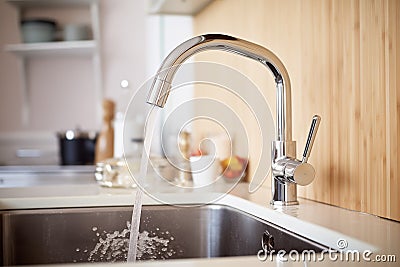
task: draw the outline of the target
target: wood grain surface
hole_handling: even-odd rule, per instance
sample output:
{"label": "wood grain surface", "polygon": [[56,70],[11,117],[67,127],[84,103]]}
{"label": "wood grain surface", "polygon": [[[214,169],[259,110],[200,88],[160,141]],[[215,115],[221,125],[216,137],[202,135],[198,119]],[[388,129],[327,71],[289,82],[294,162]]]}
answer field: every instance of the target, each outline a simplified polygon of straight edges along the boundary
{"label": "wood grain surface", "polygon": [[[287,67],[292,82],[293,126],[293,137],[297,142],[297,155],[301,155],[313,113],[323,117],[310,159],[317,172],[317,177],[310,186],[299,188],[299,196],[322,202],[393,219],[400,220],[400,179],[399,174],[400,158],[398,158],[400,117],[400,1],[394,0],[250,0],[216,0],[194,18],[195,34],[215,32],[228,34],[258,43],[274,51]],[[261,65],[237,56],[221,52],[207,52],[197,55],[196,60],[219,62],[235,68],[250,78],[261,90],[268,102],[273,114],[275,109],[275,92],[273,80]],[[196,91],[196,96],[208,96],[213,93],[204,88]],[[258,136],[251,127],[248,131],[253,140]],[[250,176],[256,166],[251,160]],[[251,152],[250,160],[258,158]],[[256,146],[253,142],[250,146],[250,150]]]}

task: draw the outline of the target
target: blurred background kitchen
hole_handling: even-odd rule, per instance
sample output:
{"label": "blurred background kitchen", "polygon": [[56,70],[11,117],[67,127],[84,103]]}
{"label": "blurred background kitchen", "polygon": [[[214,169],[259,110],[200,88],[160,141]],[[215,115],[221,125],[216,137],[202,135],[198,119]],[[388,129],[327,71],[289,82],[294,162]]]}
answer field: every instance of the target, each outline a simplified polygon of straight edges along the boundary
{"label": "blurred background kitchen", "polygon": [[[131,94],[155,73],[162,60],[175,46],[195,35],[206,33],[224,33],[257,43],[270,49],[281,59],[288,71],[292,83],[293,121],[293,139],[297,141],[297,155],[301,155],[311,117],[318,113],[322,120],[310,160],[316,171],[316,180],[309,186],[299,189],[299,196],[400,221],[399,167],[400,161],[398,154],[400,138],[400,81],[400,2],[396,0],[233,0],[92,0],[0,0],[0,165],[60,165],[58,134],[79,127],[88,137],[92,131],[99,133],[103,124],[103,99],[114,100],[116,113],[126,104],[124,95]],[[200,53],[195,59],[226,64],[244,74],[258,85],[273,114],[275,110],[275,94],[274,83],[261,64],[222,52]],[[21,21],[27,20],[31,28],[37,18],[56,20],[56,42],[26,43],[22,40]],[[187,89],[169,99],[163,117],[182,101],[196,97],[208,97],[229,102],[227,98],[211,88]],[[249,143],[250,177],[257,163],[257,153],[261,148],[258,129],[245,121]],[[134,125],[140,127],[140,116],[147,106],[143,100],[143,106],[138,105]],[[194,139],[206,129],[191,129]],[[240,110],[238,114],[246,117],[237,101],[230,106]],[[234,135],[234,153],[238,153],[237,146],[241,139]],[[191,11],[181,12],[188,5],[194,7]],[[52,27],[53,23],[47,20],[47,26]],[[82,25],[86,25],[88,31],[82,30]]]}
{"label": "blurred background kitchen", "polygon": [[[67,130],[74,130],[76,139],[78,128],[80,135],[93,137],[93,132],[97,133],[101,130],[103,113],[102,104],[103,99],[109,99],[115,102],[115,114],[125,111],[130,98],[145,81],[155,74],[162,60],[173,48],[193,35],[192,16],[206,6],[210,1],[187,1],[77,0],[67,0],[13,1],[1,0],[0,5],[0,84],[1,88],[0,109],[0,165],[56,165],[61,164],[59,139],[66,138]],[[145,103],[146,96],[142,95],[142,106],[135,107],[137,115],[137,127],[143,127]],[[40,31],[55,31],[51,37]],[[190,97],[189,89],[184,95],[180,94],[181,98]],[[35,40],[35,33],[39,39]]]}

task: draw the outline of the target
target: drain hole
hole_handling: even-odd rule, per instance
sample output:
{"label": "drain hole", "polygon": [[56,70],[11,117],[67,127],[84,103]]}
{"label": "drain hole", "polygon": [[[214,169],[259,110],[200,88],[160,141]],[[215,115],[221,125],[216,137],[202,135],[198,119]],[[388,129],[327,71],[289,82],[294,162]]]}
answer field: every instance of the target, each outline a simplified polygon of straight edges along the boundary
{"label": "drain hole", "polygon": [[266,229],[265,232],[263,234],[261,242],[262,245],[262,249],[266,252],[271,252],[273,250],[274,246],[274,238]]}

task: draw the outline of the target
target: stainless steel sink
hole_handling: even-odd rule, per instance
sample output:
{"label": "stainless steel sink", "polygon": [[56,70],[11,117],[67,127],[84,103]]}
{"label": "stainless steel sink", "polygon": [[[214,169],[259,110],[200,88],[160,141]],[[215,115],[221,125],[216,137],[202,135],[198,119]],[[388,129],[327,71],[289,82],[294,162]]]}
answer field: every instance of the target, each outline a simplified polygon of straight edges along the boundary
{"label": "stainless steel sink", "polygon": [[[132,207],[92,207],[88,208],[45,209],[10,211],[4,211],[0,213],[1,218],[0,225],[2,242],[0,246],[2,265],[43,264],[60,263],[113,261],[125,261],[127,254]],[[140,247],[138,255],[139,260],[189,258],[201,258],[235,256],[256,255],[261,248],[261,240],[266,229],[273,237],[275,251],[283,249],[287,251],[294,250],[300,251],[312,249],[317,252],[322,251],[325,247],[243,212],[230,207],[218,205],[184,207],[170,206],[143,206],[140,230]]]}

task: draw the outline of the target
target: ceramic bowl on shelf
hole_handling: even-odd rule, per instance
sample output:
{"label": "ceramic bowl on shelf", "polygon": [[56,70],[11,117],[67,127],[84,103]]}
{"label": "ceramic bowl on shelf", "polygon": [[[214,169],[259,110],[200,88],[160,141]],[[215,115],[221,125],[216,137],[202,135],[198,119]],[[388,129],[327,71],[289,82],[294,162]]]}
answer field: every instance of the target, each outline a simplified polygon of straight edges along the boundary
{"label": "ceramic bowl on shelf", "polygon": [[54,41],[55,37],[56,29],[56,21],[49,19],[25,19],[21,21],[21,32],[23,43],[49,42]]}
{"label": "ceramic bowl on shelf", "polygon": [[63,35],[64,42],[65,41],[71,41],[84,40],[88,40],[89,38],[89,29],[88,25],[82,24],[68,24],[64,26]]}

